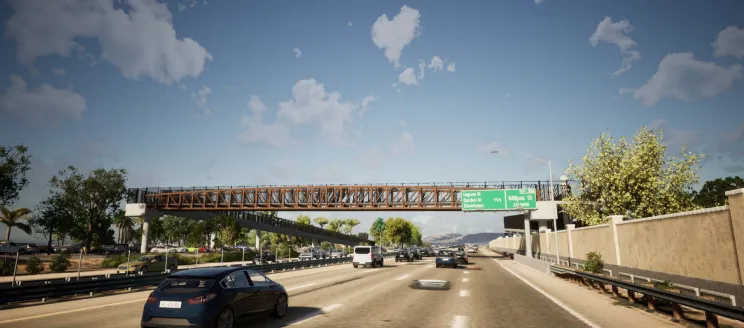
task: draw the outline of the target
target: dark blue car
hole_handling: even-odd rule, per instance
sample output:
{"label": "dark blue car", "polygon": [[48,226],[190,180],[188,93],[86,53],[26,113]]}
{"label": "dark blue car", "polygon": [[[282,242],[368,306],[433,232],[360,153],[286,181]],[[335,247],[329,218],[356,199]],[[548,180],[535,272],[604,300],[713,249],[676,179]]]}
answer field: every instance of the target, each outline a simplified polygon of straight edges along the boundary
{"label": "dark blue car", "polygon": [[458,265],[455,257],[455,253],[454,252],[446,251],[440,251],[435,261],[436,267],[438,268],[442,267],[446,267],[457,268]]}
{"label": "dark blue car", "polygon": [[234,323],[261,314],[270,313],[277,318],[284,317],[288,308],[288,296],[284,287],[280,284],[273,281],[261,273],[241,267],[221,267],[217,268],[204,268],[182,271],[169,275],[149,296],[144,308],[140,327],[203,327],[232,328]]}

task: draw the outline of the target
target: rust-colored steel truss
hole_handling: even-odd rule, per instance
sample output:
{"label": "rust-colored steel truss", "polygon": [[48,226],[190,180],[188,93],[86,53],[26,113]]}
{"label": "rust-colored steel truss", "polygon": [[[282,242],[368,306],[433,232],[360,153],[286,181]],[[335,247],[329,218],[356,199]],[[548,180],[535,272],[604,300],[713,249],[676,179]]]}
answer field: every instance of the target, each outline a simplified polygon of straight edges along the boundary
{"label": "rust-colored steel truss", "polygon": [[[311,210],[328,211],[461,211],[460,191],[464,190],[483,189],[487,186],[456,186],[438,185],[430,186],[408,185],[387,186],[371,185],[354,185],[352,186],[277,186],[192,190],[160,190],[142,195],[149,207],[161,210],[205,210],[286,211],[306,211]],[[537,190],[537,199],[541,200],[541,190]],[[524,186],[524,188],[534,188],[534,186]]]}

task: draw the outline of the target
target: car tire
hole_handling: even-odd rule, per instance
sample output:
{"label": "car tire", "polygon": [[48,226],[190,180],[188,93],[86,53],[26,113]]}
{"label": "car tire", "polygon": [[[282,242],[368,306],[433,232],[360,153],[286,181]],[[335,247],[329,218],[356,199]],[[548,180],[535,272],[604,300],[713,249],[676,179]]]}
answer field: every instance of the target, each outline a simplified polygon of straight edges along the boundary
{"label": "car tire", "polygon": [[354,269],[355,268],[358,268],[358,264],[353,264]]}
{"label": "car tire", "polygon": [[380,262],[380,267],[384,267],[384,259],[381,259]]}
{"label": "car tire", "polygon": [[288,308],[288,299],[287,295],[283,294],[279,294],[281,295],[278,297],[273,310],[272,315],[275,318],[281,318],[285,316]]}
{"label": "car tire", "polygon": [[372,261],[371,267],[374,268],[378,267],[377,266],[377,261]]}
{"label": "car tire", "polygon": [[146,266],[142,266],[144,267],[141,267],[139,271],[143,273],[144,274],[146,274],[148,271],[148,267]]}
{"label": "car tire", "polygon": [[[232,328],[234,325],[235,320],[233,311],[229,308],[224,308],[220,313],[215,321],[214,326],[216,328],[221,328],[225,327]],[[223,320],[223,316],[225,316],[224,318]],[[221,321],[224,320],[226,321]]]}
{"label": "car tire", "polygon": [[453,269],[455,269],[459,266],[456,264],[455,264],[453,265]]}
{"label": "car tire", "polygon": [[176,266],[174,264],[170,264],[168,267],[168,270],[172,271],[176,270]]}
{"label": "car tire", "polygon": [[440,268],[440,265],[438,264],[436,264],[436,268]]}

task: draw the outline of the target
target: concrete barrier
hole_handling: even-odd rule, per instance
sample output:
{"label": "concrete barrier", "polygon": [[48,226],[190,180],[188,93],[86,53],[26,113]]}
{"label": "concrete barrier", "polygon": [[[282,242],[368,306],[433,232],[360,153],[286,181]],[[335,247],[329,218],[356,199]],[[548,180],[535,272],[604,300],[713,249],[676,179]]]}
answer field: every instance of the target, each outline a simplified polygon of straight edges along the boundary
{"label": "concrete barrier", "polygon": [[519,263],[523,264],[546,274],[550,274],[550,263],[533,258],[518,254],[514,254],[514,260]]}

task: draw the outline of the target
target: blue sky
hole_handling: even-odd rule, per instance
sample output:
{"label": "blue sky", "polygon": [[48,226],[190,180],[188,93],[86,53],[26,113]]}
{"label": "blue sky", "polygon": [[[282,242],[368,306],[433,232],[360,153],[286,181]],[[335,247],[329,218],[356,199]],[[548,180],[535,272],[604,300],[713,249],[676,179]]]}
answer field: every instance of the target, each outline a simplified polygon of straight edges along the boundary
{"label": "blue sky", "polygon": [[[662,128],[674,154],[684,143],[711,156],[700,173],[703,180],[744,173],[744,94],[742,64],[744,45],[744,3],[736,1],[474,1],[463,4],[441,1],[309,1],[280,3],[273,1],[122,1],[5,1],[0,10],[3,30],[0,51],[0,132],[3,144],[28,144],[35,160],[30,183],[17,206],[34,206],[46,192],[45,183],[59,169],[71,164],[87,170],[97,167],[123,167],[130,171],[129,186],[376,183],[520,180],[548,179],[547,167],[509,150],[520,150],[553,161],[556,179],[571,159],[580,159],[592,139],[607,129],[615,136],[631,135],[643,125]],[[501,214],[408,213],[428,233],[501,231]],[[310,215],[357,217],[363,222],[357,231],[366,231],[376,213],[314,213]],[[487,153],[489,149],[502,149],[501,157]]]}

